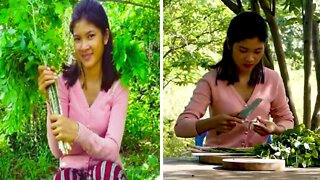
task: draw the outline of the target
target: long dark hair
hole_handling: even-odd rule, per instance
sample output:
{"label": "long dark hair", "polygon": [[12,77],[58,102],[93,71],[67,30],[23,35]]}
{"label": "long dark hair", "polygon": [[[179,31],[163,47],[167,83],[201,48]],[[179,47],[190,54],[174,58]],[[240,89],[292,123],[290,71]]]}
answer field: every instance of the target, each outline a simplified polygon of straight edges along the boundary
{"label": "long dark hair", "polygon": [[[256,37],[262,42],[266,42],[267,38],[267,26],[264,19],[258,14],[254,12],[242,12],[231,20],[229,27],[227,31],[227,37],[224,43],[222,60],[212,67],[213,68],[217,69],[217,73],[216,84],[218,79],[220,80],[224,80],[228,81],[228,85],[239,81],[239,79],[237,71],[237,67],[232,57],[232,48],[235,42],[239,42],[246,39],[251,39]],[[248,85],[252,86],[260,83],[264,83],[264,77],[262,59],[254,68],[251,73],[250,79]]]}
{"label": "long dark hair", "polygon": [[[119,79],[119,74],[116,70],[113,64],[113,59],[112,55],[113,47],[112,37],[108,21],[108,17],[101,4],[94,0],[83,0],[75,6],[72,16],[72,19],[70,25],[70,31],[73,35],[73,30],[76,23],[83,19],[84,19],[93,24],[101,30],[102,35],[109,34],[109,38],[107,43],[104,47],[102,62],[102,78],[101,89],[107,92],[110,87],[112,86],[113,82]],[[63,70],[63,76],[66,80],[67,87],[70,87],[74,85],[81,73],[81,69],[80,64],[76,63],[69,66],[64,65]],[[107,29],[110,32],[106,32]]]}

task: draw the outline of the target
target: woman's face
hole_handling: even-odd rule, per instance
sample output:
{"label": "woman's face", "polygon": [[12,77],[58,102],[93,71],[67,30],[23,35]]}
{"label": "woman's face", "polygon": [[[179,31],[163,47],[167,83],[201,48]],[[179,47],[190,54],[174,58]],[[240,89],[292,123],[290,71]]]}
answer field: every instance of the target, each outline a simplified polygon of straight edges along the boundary
{"label": "woman's face", "polygon": [[255,66],[259,63],[262,58],[264,54],[264,42],[262,42],[256,37],[251,39],[246,39],[242,41],[234,43],[233,47],[232,48],[232,56],[234,61],[238,68],[239,72],[251,72]]}
{"label": "woman's face", "polygon": [[102,34],[100,29],[98,28],[93,24],[84,19],[82,19],[76,23],[73,30],[74,44],[76,56],[78,61],[80,61],[85,69],[91,69],[96,67],[101,67],[102,58],[104,49],[104,45],[107,43],[108,39],[108,33],[104,37]]}

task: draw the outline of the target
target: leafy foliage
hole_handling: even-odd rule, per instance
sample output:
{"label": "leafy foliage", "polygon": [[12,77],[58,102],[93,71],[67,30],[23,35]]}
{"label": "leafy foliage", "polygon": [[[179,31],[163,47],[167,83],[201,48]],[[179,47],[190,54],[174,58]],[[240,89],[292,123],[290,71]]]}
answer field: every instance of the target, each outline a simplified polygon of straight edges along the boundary
{"label": "leafy foliage", "polygon": [[[21,1],[19,6],[17,1],[10,1],[8,5],[9,9],[2,9],[1,14],[3,18],[7,14],[11,14],[16,16],[9,16],[3,19],[1,24],[4,24],[1,42],[0,80],[1,82],[2,102],[3,106],[7,108],[8,112],[3,120],[4,124],[1,128],[8,134],[16,132],[21,129],[24,123],[28,122],[32,113],[32,106],[29,105],[38,103],[40,97],[36,94],[37,90],[37,73],[36,69],[38,64],[43,64],[41,59],[52,60],[49,62],[53,65],[60,62],[65,51],[59,51],[62,49],[63,41],[61,38],[56,38],[55,42],[50,38],[45,38],[48,36],[47,31],[52,36],[58,36],[58,32],[62,29],[57,27],[61,25],[61,19],[52,20],[58,17],[58,14],[54,14],[47,19],[42,14],[48,11],[53,11],[54,6],[42,6],[36,3],[29,3],[29,1]],[[32,17],[33,21],[25,21],[27,17]],[[42,23],[45,21],[52,22],[45,25]],[[51,27],[53,29],[57,29],[57,31],[50,31]],[[38,25],[43,27],[40,29],[35,26]],[[40,9],[35,13],[35,8]],[[17,7],[25,7],[23,8],[15,8]],[[43,54],[47,54],[44,58]],[[29,104],[25,102],[31,102]]]}
{"label": "leafy foliage", "polygon": [[210,65],[212,65],[219,60],[222,49],[222,45],[225,38],[226,29],[232,16],[232,12],[228,11],[221,2],[213,1],[196,1],[188,0],[186,1],[172,1],[164,2],[164,64],[164,84],[166,85],[171,82],[173,82],[182,85],[195,82],[194,74],[196,74],[199,67],[208,69]]}
{"label": "leafy foliage", "polygon": [[116,60],[115,64],[116,68],[117,71],[122,73],[122,81],[124,85],[128,85],[129,81],[131,77],[139,77],[143,79],[145,82],[146,78],[146,56],[143,52],[139,50],[139,45],[135,42],[131,42],[132,36],[131,38],[128,34],[125,36],[117,36],[115,40],[115,49],[113,53],[113,55]]}
{"label": "leafy foliage", "polygon": [[[68,27],[70,14],[76,1],[60,2],[55,0],[43,1],[37,0],[31,1],[25,0],[0,2],[0,130],[3,135],[0,140],[1,146],[1,158],[0,179],[12,179],[24,177],[47,179],[58,169],[58,162],[53,157],[47,145],[46,134],[46,109],[44,97],[37,92],[37,66],[41,64],[47,64],[56,68],[59,73],[61,64],[74,60],[70,35]],[[159,175],[159,73],[159,12],[153,9],[117,2],[115,3],[103,3],[109,17],[115,45],[114,56],[116,68],[123,74],[122,82],[129,86],[130,92],[126,131],[123,139],[121,152],[124,156],[125,169],[128,177],[154,178]],[[153,0],[140,0],[138,4],[147,4],[155,8],[159,7],[158,2]],[[138,152],[134,145],[141,147]],[[134,159],[136,153],[140,155]],[[148,16],[140,16],[145,13]],[[33,167],[39,167],[36,171]],[[150,27],[145,29],[145,25]]]}
{"label": "leafy foliage", "polygon": [[303,167],[308,167],[313,166],[319,167],[320,165],[319,159],[320,151],[320,131],[316,132],[310,130],[305,128],[304,124],[300,124],[300,125],[286,131],[282,134],[275,137],[273,141],[269,144],[264,144],[256,147],[254,151],[256,155],[263,157],[277,159],[286,159],[286,166]]}
{"label": "leafy foliage", "polygon": [[290,64],[292,68],[297,70],[303,67],[303,44],[301,34],[303,34],[302,19],[301,17],[297,16],[291,12],[283,11],[278,12],[277,21],[281,32],[283,36],[283,45],[288,64]]}
{"label": "leafy foliage", "polygon": [[[154,7],[154,9],[146,8],[141,6],[137,6],[113,3],[105,3],[111,26],[113,30],[115,38],[115,49],[114,53],[116,67],[123,72],[122,81],[128,82],[130,89],[129,109],[128,107],[126,126],[121,149],[122,154],[125,156],[124,160],[127,176],[131,179],[153,179],[159,175],[160,161],[160,91],[160,43],[159,28],[160,22],[159,1],[153,0],[142,0],[134,2]],[[144,51],[139,52],[138,49],[143,49]]]}

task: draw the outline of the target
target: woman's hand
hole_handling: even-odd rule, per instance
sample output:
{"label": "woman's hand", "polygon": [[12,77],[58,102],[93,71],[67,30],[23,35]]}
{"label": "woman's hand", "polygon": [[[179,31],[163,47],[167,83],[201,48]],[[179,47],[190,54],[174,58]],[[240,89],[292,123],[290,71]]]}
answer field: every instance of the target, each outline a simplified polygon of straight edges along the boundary
{"label": "woman's hand", "polygon": [[39,76],[38,79],[38,86],[40,91],[47,96],[47,92],[46,89],[49,85],[54,83],[57,78],[57,74],[55,73],[55,69],[53,68],[51,68],[41,65],[39,66],[38,67]]}
{"label": "woman's hand", "polygon": [[75,121],[68,118],[62,115],[50,115],[49,118],[51,122],[51,126],[52,132],[58,142],[59,141],[68,142],[73,143],[73,142],[76,138],[78,135],[79,128],[79,124]]}
{"label": "woman's hand", "polygon": [[220,114],[212,118],[212,123],[213,123],[217,133],[225,133],[230,131],[238,124],[240,124],[244,122],[242,119],[238,118],[238,114],[240,113],[234,113],[232,114]]}
{"label": "woman's hand", "polygon": [[253,130],[262,136],[265,136],[271,134],[280,134],[285,130],[284,128],[277,125],[274,122],[267,120],[260,119],[262,118],[258,116],[257,119],[258,123],[253,123]]}

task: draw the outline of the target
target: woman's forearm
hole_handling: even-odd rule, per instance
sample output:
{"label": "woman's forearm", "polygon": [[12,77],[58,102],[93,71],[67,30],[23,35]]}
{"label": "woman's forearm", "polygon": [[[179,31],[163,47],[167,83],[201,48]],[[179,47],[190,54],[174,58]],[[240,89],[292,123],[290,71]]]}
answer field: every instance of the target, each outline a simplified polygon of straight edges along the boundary
{"label": "woman's forearm", "polygon": [[198,134],[199,135],[207,131],[215,128],[214,124],[212,120],[212,118],[205,118],[207,119],[198,120],[196,123],[196,130]]}
{"label": "woman's forearm", "polygon": [[275,128],[275,129],[272,134],[279,135],[283,133],[286,129],[283,125],[277,125]]}

